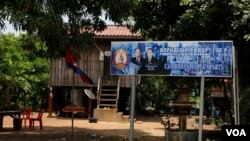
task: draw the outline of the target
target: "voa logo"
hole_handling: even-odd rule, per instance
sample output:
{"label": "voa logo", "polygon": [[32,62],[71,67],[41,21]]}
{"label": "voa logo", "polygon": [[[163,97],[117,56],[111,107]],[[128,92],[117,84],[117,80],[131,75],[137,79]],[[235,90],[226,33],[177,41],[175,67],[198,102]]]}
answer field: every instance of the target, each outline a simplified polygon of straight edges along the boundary
{"label": "voa logo", "polygon": [[246,133],[244,129],[226,129],[227,136],[246,136]]}

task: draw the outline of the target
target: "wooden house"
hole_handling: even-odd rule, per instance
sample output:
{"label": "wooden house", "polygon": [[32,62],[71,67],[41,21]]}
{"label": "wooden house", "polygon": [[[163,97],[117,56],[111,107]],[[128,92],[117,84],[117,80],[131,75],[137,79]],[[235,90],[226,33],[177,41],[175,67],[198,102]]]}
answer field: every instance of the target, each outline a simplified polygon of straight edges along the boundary
{"label": "wooden house", "polygon": [[[49,107],[50,115],[53,110],[59,110],[64,109],[65,105],[69,105],[70,98],[72,103],[72,91],[74,94],[74,105],[77,105],[85,107],[101,108],[116,109],[118,113],[118,111],[123,111],[124,107],[124,103],[122,102],[127,102],[130,94],[130,89],[131,85],[130,76],[118,76],[110,75],[110,66],[111,44],[112,41],[141,41],[144,39],[140,34],[131,32],[131,30],[125,26],[108,25],[106,29],[100,32],[96,32],[94,37],[96,45],[96,47],[88,51],[83,52],[79,53],[76,61],[78,66],[93,80],[94,84],[95,85],[91,85],[83,83],[79,76],[73,73],[72,69],[68,68],[66,64],[65,58],[53,59],[50,60],[50,81],[49,83],[51,88],[50,97]],[[98,99],[92,101],[91,105],[83,90],[86,89],[91,89]],[[84,110],[90,115],[91,110]],[[69,97],[69,93],[71,93]]]}

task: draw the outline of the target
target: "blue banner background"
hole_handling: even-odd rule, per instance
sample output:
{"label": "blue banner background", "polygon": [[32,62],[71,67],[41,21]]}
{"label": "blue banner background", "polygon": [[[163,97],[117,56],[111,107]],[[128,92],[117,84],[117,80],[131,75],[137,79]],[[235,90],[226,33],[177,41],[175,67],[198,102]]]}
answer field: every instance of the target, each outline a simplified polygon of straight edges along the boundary
{"label": "blue banner background", "polygon": [[[137,42],[111,42],[111,75],[155,75],[178,76],[206,77],[232,77],[233,41],[141,41]],[[135,56],[139,49],[141,51],[140,58],[136,61]],[[150,59],[147,58],[151,52],[153,57]]]}

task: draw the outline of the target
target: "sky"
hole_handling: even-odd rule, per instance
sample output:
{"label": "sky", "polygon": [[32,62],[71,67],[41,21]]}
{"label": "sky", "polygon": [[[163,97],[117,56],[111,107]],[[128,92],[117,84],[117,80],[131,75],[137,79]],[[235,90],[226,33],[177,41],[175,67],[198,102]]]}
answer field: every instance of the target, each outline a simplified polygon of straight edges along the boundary
{"label": "sky", "polygon": [[12,25],[7,21],[5,21],[6,25],[5,24],[6,28],[1,31],[5,34],[9,33],[13,33],[17,35],[19,35],[19,34],[24,32],[16,31]]}
{"label": "sky", "polygon": [[[3,30],[1,31],[5,34],[10,33],[14,33],[16,35],[20,35],[18,34],[23,33],[25,32],[17,31],[16,31],[12,25],[7,21],[5,21],[6,25],[5,24],[6,28]],[[104,14],[102,14],[101,19],[103,19],[106,23],[108,25],[114,24],[112,21],[108,20],[107,21],[104,17]],[[67,21],[67,19],[68,18],[64,17],[64,21]]]}

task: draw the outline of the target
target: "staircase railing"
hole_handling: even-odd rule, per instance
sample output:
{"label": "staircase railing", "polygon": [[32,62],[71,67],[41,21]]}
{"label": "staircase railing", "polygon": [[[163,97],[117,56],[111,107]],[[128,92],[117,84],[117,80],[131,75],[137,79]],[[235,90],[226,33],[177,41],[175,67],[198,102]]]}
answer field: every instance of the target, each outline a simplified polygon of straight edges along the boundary
{"label": "staircase railing", "polygon": [[117,92],[116,103],[116,109],[118,109],[119,96],[120,90],[121,76],[118,76],[117,88]]}
{"label": "staircase railing", "polygon": [[101,93],[102,85],[102,75],[99,75],[97,87],[97,108],[99,108],[100,102]]}

